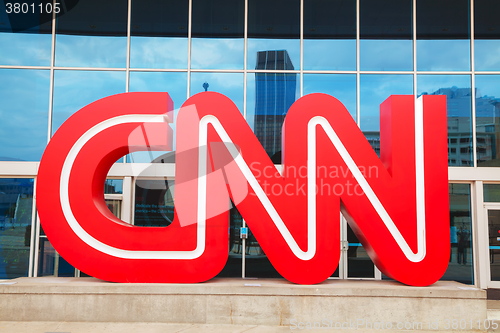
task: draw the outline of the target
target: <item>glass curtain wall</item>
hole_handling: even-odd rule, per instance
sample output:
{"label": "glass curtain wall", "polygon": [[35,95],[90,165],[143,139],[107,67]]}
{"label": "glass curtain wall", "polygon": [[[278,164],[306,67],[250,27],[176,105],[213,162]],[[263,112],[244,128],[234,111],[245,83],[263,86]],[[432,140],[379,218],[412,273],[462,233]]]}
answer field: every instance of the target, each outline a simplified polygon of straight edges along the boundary
{"label": "glass curtain wall", "polygon": [[[344,103],[367,137],[375,150],[380,149],[378,105],[391,94],[445,94],[448,102],[449,165],[465,168],[499,166],[500,129],[498,111],[500,60],[497,50],[500,43],[500,25],[495,14],[500,5],[495,0],[394,0],[388,1],[350,0],[240,0],[229,3],[220,0],[202,1],[197,0],[165,1],[112,0],[105,3],[94,0],[84,0],[64,8],[59,14],[39,15],[22,22],[6,12],[4,3],[0,3],[0,81],[2,85],[0,112],[0,164],[9,161],[39,161],[48,139],[65,119],[87,103],[110,94],[132,91],[170,91],[177,109],[190,96],[201,91],[220,91],[233,99],[275,163],[281,163],[281,121],[293,101],[305,94],[319,92],[332,94]],[[132,154],[125,162],[151,162],[166,153],[148,154]]]}

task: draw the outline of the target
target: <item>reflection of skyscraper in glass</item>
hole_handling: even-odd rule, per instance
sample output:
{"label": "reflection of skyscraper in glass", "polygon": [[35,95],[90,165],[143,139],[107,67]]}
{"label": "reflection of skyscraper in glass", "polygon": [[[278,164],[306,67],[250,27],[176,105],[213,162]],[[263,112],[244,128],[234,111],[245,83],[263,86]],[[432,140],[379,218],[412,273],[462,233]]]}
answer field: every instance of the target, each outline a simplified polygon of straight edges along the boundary
{"label": "reflection of skyscraper in glass", "polygon": [[[473,149],[472,140],[471,99],[471,88],[458,88],[454,86],[450,88],[441,88],[436,91],[428,94],[433,95],[447,95],[448,123],[448,144],[449,166],[470,166],[472,162]],[[500,157],[500,144],[499,140],[495,134],[499,127],[499,99],[491,96],[481,96],[478,90],[476,90],[476,127],[477,155],[478,163],[484,163],[483,166],[487,165],[489,161],[494,161]]]}
{"label": "reflection of skyscraper in glass", "polygon": [[[271,158],[275,153],[281,151],[281,129],[286,113],[295,100],[296,94],[296,73],[255,73],[256,95],[254,125],[254,132],[268,154]],[[269,51],[258,51],[257,57],[256,70],[294,70],[294,67],[286,50],[273,50]]]}

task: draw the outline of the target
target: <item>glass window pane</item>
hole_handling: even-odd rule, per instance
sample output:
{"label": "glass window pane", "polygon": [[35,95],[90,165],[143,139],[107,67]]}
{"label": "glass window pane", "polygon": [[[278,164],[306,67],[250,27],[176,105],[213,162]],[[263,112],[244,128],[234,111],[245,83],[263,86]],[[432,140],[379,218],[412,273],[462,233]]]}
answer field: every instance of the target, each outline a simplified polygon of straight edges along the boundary
{"label": "glass window pane", "polygon": [[52,134],[56,131],[67,118],[83,107],[99,99],[115,94],[125,92],[125,84],[126,72],[90,71],[82,71],[56,70],[54,74],[54,92],[53,107]]}
{"label": "glass window pane", "polygon": [[[248,36],[247,49],[248,47],[247,65],[248,69],[264,69],[259,64],[258,55],[262,56],[262,54],[273,56],[272,52],[265,51],[285,51],[290,61],[285,64],[286,59],[281,59],[281,53],[276,56],[280,57],[276,64],[278,69],[300,70],[300,0],[249,0],[248,5]],[[270,65],[273,62],[265,62]]]}
{"label": "glass window pane", "polygon": [[4,69],[0,69],[0,101],[0,161],[40,161],[42,154],[47,142],[49,103],[50,71],[46,70]]}
{"label": "glass window pane", "polygon": [[72,10],[57,18],[56,27],[56,43],[55,62],[56,66],[81,67],[126,67],[127,49],[127,0],[115,0],[113,1],[80,1]]}
{"label": "glass window pane", "polygon": [[335,0],[331,1],[323,0],[304,1],[304,49],[303,53],[304,59],[304,69],[309,70],[356,70],[356,0]]}
{"label": "glass window pane", "polygon": [[341,101],[350,113],[354,120],[356,120],[356,74],[304,74],[303,78],[304,82],[303,87],[304,95],[312,93],[323,93],[331,95]]}
{"label": "glass window pane", "polygon": [[33,200],[33,179],[26,179],[0,178],[0,279],[7,279],[28,276],[30,246],[31,240],[32,212]]}
{"label": "glass window pane", "polygon": [[205,91],[214,91],[223,94],[232,100],[237,106],[241,113],[243,113],[243,94],[244,96],[243,87],[243,74],[237,73],[196,73],[191,73],[191,79],[190,96]]}
{"label": "glass window pane", "polygon": [[469,184],[455,184],[451,183],[449,186],[450,212],[450,236],[451,246],[450,261],[447,269],[441,280],[450,280],[470,284],[474,284],[473,273],[473,256],[471,214],[471,197]]}
{"label": "glass window pane", "polygon": [[274,163],[281,164],[281,141],[282,125],[287,112],[290,107],[300,95],[300,78],[299,74],[292,73],[288,74],[282,73],[256,73],[247,75],[247,122]]}
{"label": "glass window pane", "polygon": [[409,75],[379,74],[375,75],[371,74],[362,74],[360,77],[360,128],[376,153],[380,156],[380,106],[386,99],[392,95],[413,95],[413,76]]}
{"label": "glass window pane", "polygon": [[160,68],[187,69],[188,49],[188,7],[189,5],[187,0],[168,0],[164,1],[146,0],[135,1],[132,1],[130,66],[133,68]]}
{"label": "glass window pane", "polygon": [[[242,277],[242,254],[244,251],[243,244],[242,240],[240,236],[240,230],[243,223],[243,219],[241,215],[234,205],[231,205],[229,212],[229,253],[227,262],[223,269],[216,277]],[[245,253],[246,258],[248,258],[250,251]]]}
{"label": "glass window pane", "polygon": [[38,276],[45,276],[68,277],[73,277],[75,273],[75,268],[72,266],[62,257],[59,254],[54,248],[49,241],[46,236],[40,236],[39,247],[39,257],[38,272]]}
{"label": "glass window pane", "polygon": [[417,75],[417,92],[418,96],[423,94],[432,95],[447,95],[448,134],[449,166],[472,166],[472,125],[471,116],[472,112],[471,107],[471,79],[470,75]]}
{"label": "glass window pane", "polygon": [[412,18],[412,0],[386,0],[382,2],[369,0],[360,0],[360,70],[413,70]]}
{"label": "glass window pane", "polygon": [[5,7],[5,2],[0,2],[0,65],[29,66],[50,66],[51,52],[51,48],[52,14],[34,14],[30,13],[14,14],[16,13],[7,14]]}
{"label": "glass window pane", "polygon": [[[129,92],[168,92],[174,103],[174,122],[169,125],[174,131],[174,139],[173,148],[175,151],[175,119],[177,119],[178,110],[186,100],[187,92],[187,72],[130,72]],[[128,162],[137,163],[161,162],[162,158],[166,163],[167,157],[163,156],[169,152],[148,151],[140,151],[128,155]]]}
{"label": "glass window pane", "polygon": [[123,180],[121,179],[106,179],[104,186],[104,193],[107,194],[123,194]]}
{"label": "glass window pane", "polygon": [[475,65],[475,70],[479,71],[486,70],[500,70],[500,57],[498,57],[498,51],[500,48],[500,22],[498,18],[498,13],[500,10],[500,2],[496,0],[474,0],[474,32],[475,36],[474,43],[475,51],[474,55]]}
{"label": "glass window pane", "polygon": [[470,51],[469,0],[417,0],[417,70],[432,71],[437,70],[446,71],[470,70]]}
{"label": "glass window pane", "polygon": [[197,69],[243,69],[244,51],[244,0],[225,1],[219,0],[194,0],[192,4],[193,8],[192,19],[193,24],[192,28],[191,53],[191,67]]}
{"label": "glass window pane", "polygon": [[500,184],[483,184],[483,188],[484,202],[500,202]]}
{"label": "glass window pane", "polygon": [[134,225],[141,226],[157,227],[162,226],[167,226],[171,224],[174,218],[175,180],[159,179],[151,180],[137,179],[135,187],[135,197],[134,220]]}
{"label": "glass window pane", "polygon": [[500,113],[499,109],[500,87],[500,75],[475,75],[476,93],[476,98],[475,102],[476,110],[476,141],[477,165],[481,167],[500,167]]}

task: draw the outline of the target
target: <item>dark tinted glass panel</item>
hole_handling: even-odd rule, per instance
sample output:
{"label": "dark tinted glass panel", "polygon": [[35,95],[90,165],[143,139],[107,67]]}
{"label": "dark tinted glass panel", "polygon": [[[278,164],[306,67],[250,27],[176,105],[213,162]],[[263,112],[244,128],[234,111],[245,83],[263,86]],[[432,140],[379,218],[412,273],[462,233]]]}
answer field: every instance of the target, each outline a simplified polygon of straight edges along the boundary
{"label": "dark tinted glass panel", "polygon": [[348,243],[347,254],[347,278],[375,278],[375,267],[369,256],[357,237],[349,225],[347,225],[347,239]]}
{"label": "dark tinted glass panel", "polygon": [[28,276],[30,246],[31,242],[32,212],[33,204],[33,179],[26,179],[0,178],[0,279],[13,278]]}
{"label": "dark tinted glass panel", "polygon": [[495,0],[474,0],[474,22],[475,26],[474,30],[475,38],[474,42],[475,52],[475,70],[500,70],[500,58],[497,51],[500,47],[500,21],[498,18],[498,14],[500,11],[500,2]]}
{"label": "dark tinted glass panel", "polygon": [[75,269],[62,257],[59,254],[54,248],[46,237],[47,236],[41,236],[39,242],[39,255],[38,272],[38,276],[45,276],[68,277],[73,277],[75,274]]}
{"label": "dark tinted glass panel", "polygon": [[243,74],[237,73],[191,73],[191,85],[190,92],[191,96],[200,92],[207,91],[212,91],[221,93],[230,98],[236,105],[242,114],[243,112],[243,98],[244,94],[243,89]]}
{"label": "dark tinted glass panel", "polygon": [[471,197],[469,184],[453,184],[449,184],[450,206],[450,232],[451,248],[450,261],[447,270],[441,279],[457,281],[468,284],[473,284],[473,263],[472,238],[471,212],[470,201]]}
{"label": "dark tinted glass panel", "polygon": [[281,163],[281,137],[283,121],[289,108],[299,97],[300,78],[299,74],[271,73],[254,73],[247,76],[247,121],[250,126],[268,154],[272,159],[274,163]]}
{"label": "dark tinted glass panel", "polygon": [[47,142],[49,103],[50,71],[46,70],[4,69],[0,69],[0,102],[0,161],[39,161]]}
{"label": "dark tinted glass panel", "polygon": [[245,277],[250,278],[254,277],[261,278],[281,278],[282,276],[278,273],[269,260],[263,251],[258,242],[253,234],[249,228],[248,237],[246,241],[245,268]]}
{"label": "dark tinted glass panel", "polygon": [[476,75],[475,79],[476,89],[476,98],[475,102],[476,110],[476,141],[477,165],[481,167],[499,167],[500,165],[500,75]]}
{"label": "dark tinted glass panel", "polygon": [[64,15],[58,17],[56,25],[56,49],[55,60],[57,66],[100,67],[126,67],[127,39],[127,0],[119,0],[101,1],[95,0],[79,1],[75,7]]}
{"label": "dark tinted glass panel", "polygon": [[192,22],[191,68],[219,69],[243,69],[244,51],[244,0],[225,1],[221,0],[194,0],[192,5],[193,7]]}
{"label": "dark tinted glass panel", "polygon": [[165,1],[145,0],[132,1],[130,66],[138,68],[187,68],[188,50],[188,1],[184,0],[169,0]]}
{"label": "dark tinted glass panel", "polygon": [[174,218],[174,206],[175,184],[174,180],[169,180],[165,179],[159,180],[147,180],[137,179],[135,188],[134,225],[141,226],[148,226],[152,227],[167,226],[171,224]]}
{"label": "dark tinted glass panel", "polygon": [[470,6],[468,0],[417,0],[417,70],[470,70],[470,33],[469,10]]}
{"label": "dark tinted glass panel", "polygon": [[125,80],[126,76],[125,72],[87,71],[77,71],[59,70],[54,72],[54,96],[53,109],[52,134],[56,131],[66,119],[81,108],[99,99],[115,94],[125,92]]}
{"label": "dark tinted glass panel", "polygon": [[[0,65],[49,66],[51,57],[51,47],[52,13],[48,14],[43,10],[41,15],[39,6],[41,2],[28,2],[34,5],[23,8],[28,12],[16,14],[11,6],[5,7],[6,0],[0,3]],[[13,6],[15,2],[9,2]],[[12,11],[9,15],[6,11]]]}
{"label": "dark tinted glass panel", "polygon": [[248,5],[248,61],[247,68],[251,69],[255,68],[260,69],[258,63],[258,52],[275,51],[281,51],[285,50],[288,55],[290,62],[287,66],[279,69],[299,70],[300,60],[300,0],[249,0]]}
{"label": "dark tinted glass panel", "polygon": [[333,1],[321,0],[304,1],[304,69],[309,70],[356,70],[356,0],[335,0]]}
{"label": "dark tinted glass panel", "polygon": [[[187,92],[187,72],[130,72],[129,92],[168,92],[174,103],[174,122],[169,125],[174,131],[174,151],[175,149],[175,121],[179,109],[186,100]],[[165,163],[167,163],[167,158],[161,157],[169,152],[147,151],[140,151],[128,155],[128,161],[135,163],[145,163],[156,162],[161,163],[162,158]]]}
{"label": "dark tinted glass panel", "polygon": [[471,105],[471,79],[469,75],[419,75],[417,78],[417,93],[419,96],[423,94],[432,95],[447,95],[447,100],[448,132],[449,166],[472,166],[472,136]]}
{"label": "dark tinted glass panel", "polygon": [[229,211],[230,224],[229,235],[229,253],[227,262],[225,266],[222,271],[218,275],[218,277],[242,277],[242,254],[244,251],[246,256],[250,252],[245,252],[242,240],[240,236],[240,230],[243,224],[243,218],[235,207],[231,206],[232,207]]}
{"label": "dark tinted glass panel", "polygon": [[340,100],[351,114],[354,120],[356,120],[356,75],[352,74],[304,74],[303,78],[304,82],[303,87],[304,95],[312,93],[326,93]]}
{"label": "dark tinted glass panel", "polygon": [[483,187],[484,202],[500,202],[500,184],[484,184]]}
{"label": "dark tinted glass panel", "polygon": [[361,70],[412,70],[413,66],[412,37],[412,0],[386,0],[382,1],[360,0],[360,66]]}

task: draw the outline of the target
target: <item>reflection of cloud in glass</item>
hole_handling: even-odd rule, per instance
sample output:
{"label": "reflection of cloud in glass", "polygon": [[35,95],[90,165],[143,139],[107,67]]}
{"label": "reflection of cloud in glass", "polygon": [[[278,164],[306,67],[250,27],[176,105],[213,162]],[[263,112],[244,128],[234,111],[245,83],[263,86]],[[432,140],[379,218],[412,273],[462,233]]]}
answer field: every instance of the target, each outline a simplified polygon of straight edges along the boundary
{"label": "reflection of cloud in glass", "polygon": [[304,70],[356,70],[356,40],[331,40],[309,39],[305,39],[303,43],[304,45]]}
{"label": "reflection of cloud in glass", "polygon": [[248,54],[247,59],[247,69],[255,69],[256,65],[256,56],[258,51],[279,50],[285,50],[287,51],[296,71],[300,69],[300,41],[297,39],[259,39],[249,38],[247,44],[247,50]]}
{"label": "reflection of cloud in glass", "polygon": [[244,40],[241,38],[235,39],[223,38],[225,39],[207,38],[193,38],[191,42],[191,67],[198,69],[243,69],[244,51]]}
{"label": "reflection of cloud in glass", "polygon": [[190,92],[191,96],[197,93],[205,91],[203,85],[206,81],[209,85],[208,91],[218,92],[223,94],[232,100],[239,109],[242,114],[243,112],[243,74],[237,73],[191,73],[191,87]]}
{"label": "reflection of cloud in glass", "polygon": [[83,107],[101,98],[115,94],[125,92],[125,72],[87,71],[78,71],[61,70],[55,71],[54,78],[53,124],[52,125],[52,133],[54,133],[67,118]]}
{"label": "reflection of cloud in glass", "polygon": [[443,88],[450,88],[454,86],[460,88],[471,88],[471,79],[469,75],[417,75],[417,95],[421,95],[422,93],[426,93],[431,94]]}
{"label": "reflection of cloud in glass", "polygon": [[500,50],[500,40],[477,40],[477,38],[474,42],[475,50],[474,56],[475,60],[475,70],[500,70],[500,56],[499,58]]}
{"label": "reflection of cloud in glass", "polygon": [[372,40],[360,39],[360,70],[413,70],[413,49],[411,40]]}
{"label": "reflection of cloud in glass", "polygon": [[[146,92],[168,92],[174,103],[174,123],[169,124],[174,132],[174,140],[173,147],[175,151],[175,121],[176,121],[179,109],[186,100],[187,92],[187,72],[181,72],[177,73],[169,72],[130,72],[129,92],[135,92],[139,91]],[[137,163],[148,163],[166,152],[136,152],[131,154],[129,161]]]}
{"label": "reflection of cloud in glass", "polygon": [[150,37],[137,37],[133,36],[131,39],[131,43],[130,66],[133,68],[158,68],[187,69],[188,42],[187,38]]}
{"label": "reflection of cloud in glass", "polygon": [[55,60],[56,66],[95,67],[117,67],[126,68],[126,63],[127,41],[127,37],[88,36],[64,35],[56,35],[56,43]]}
{"label": "reflection of cloud in glass", "polygon": [[442,71],[447,70],[451,71],[470,70],[470,40],[456,39],[458,40],[417,40],[417,70],[421,71],[426,70],[431,70]]}
{"label": "reflection of cloud in glass", "polygon": [[312,93],[326,93],[336,98],[343,103],[355,120],[356,118],[356,75],[352,74],[304,74],[304,95]]}
{"label": "reflection of cloud in glass", "polygon": [[47,142],[48,119],[49,109],[49,86],[50,72],[45,70],[5,69],[0,69],[0,99],[3,103],[0,103],[0,160],[16,160],[39,161]]}
{"label": "reflection of cloud in glass", "polygon": [[5,65],[43,66],[50,66],[51,50],[51,35],[49,34],[8,33],[0,33],[0,64]]}
{"label": "reflection of cloud in glass", "polygon": [[409,75],[379,74],[375,75],[369,74],[363,74],[360,78],[360,126],[363,131],[380,131],[380,111],[380,104],[392,95],[413,95],[413,76]]}

